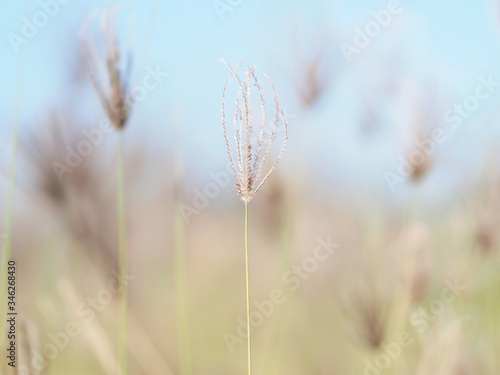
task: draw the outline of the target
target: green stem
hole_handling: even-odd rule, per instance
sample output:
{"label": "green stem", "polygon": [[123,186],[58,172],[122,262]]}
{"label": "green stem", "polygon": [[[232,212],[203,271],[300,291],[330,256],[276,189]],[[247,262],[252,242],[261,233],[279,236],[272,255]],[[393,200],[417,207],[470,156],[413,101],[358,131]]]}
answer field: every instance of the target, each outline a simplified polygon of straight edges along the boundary
{"label": "green stem", "polygon": [[[188,301],[187,290],[186,243],[186,234],[184,218],[182,214],[182,201],[181,196],[183,189],[183,180],[181,154],[178,146],[174,149],[174,182],[175,234],[174,238],[175,246],[175,272],[176,294],[177,319],[178,339],[181,375],[191,375],[191,352],[190,331]],[[180,129],[180,120],[176,122]],[[176,145],[181,141],[177,140]]]}
{"label": "green stem", "polygon": [[178,338],[180,355],[181,371],[181,375],[189,375],[191,372],[190,345],[189,332],[189,325],[187,304],[186,277],[185,241],[184,239],[185,231],[182,215],[179,213],[180,207],[178,207],[175,222],[176,220],[176,233],[175,237],[176,247],[175,271],[177,290],[177,304],[178,326]]}
{"label": "green stem", "polygon": [[245,202],[245,252],[246,274],[246,292],[247,314],[247,330],[248,334],[247,339],[248,361],[248,375],[251,375],[251,338],[250,315],[250,304],[249,281],[249,272],[248,249],[248,202]]}
{"label": "green stem", "polygon": [[[120,278],[125,277],[128,273],[128,261],[125,204],[124,147],[124,138],[123,133],[120,133],[117,161],[117,184],[118,228],[119,266]],[[128,304],[128,286],[124,279],[120,281],[124,281],[120,290],[119,332],[119,362],[121,375],[126,375],[128,372],[128,352],[127,348],[128,336],[127,322]]]}
{"label": "green stem", "polygon": [[[20,51],[19,60],[19,66],[17,80],[17,85],[12,133],[11,140],[11,151],[8,176],[8,182],[6,199],[5,222],[4,232],[0,239],[0,245],[2,248],[0,275],[0,353],[5,353],[6,326],[7,308],[7,291],[8,273],[7,275],[8,264],[12,254],[12,246],[15,196],[16,176],[16,172],[19,144],[19,130],[20,112],[22,92],[22,81],[24,62],[24,47],[22,46]],[[0,366],[0,375],[4,372],[3,366]],[[24,13],[24,2],[23,4],[23,15]]]}

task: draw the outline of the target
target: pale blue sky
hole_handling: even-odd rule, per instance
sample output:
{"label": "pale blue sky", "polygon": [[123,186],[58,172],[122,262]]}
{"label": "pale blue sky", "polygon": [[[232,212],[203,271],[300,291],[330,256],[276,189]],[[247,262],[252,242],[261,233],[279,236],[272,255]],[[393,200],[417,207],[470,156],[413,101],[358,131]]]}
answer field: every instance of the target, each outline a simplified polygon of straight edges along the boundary
{"label": "pale blue sky", "polygon": [[[382,173],[397,166],[398,147],[393,144],[395,130],[390,127],[370,141],[359,136],[359,105],[365,97],[376,97],[381,74],[388,65],[403,62],[403,67],[394,70],[394,79],[423,84],[432,81],[445,93],[451,105],[472,94],[480,76],[492,75],[500,79],[500,33],[492,0],[418,0],[401,0],[403,10],[361,55],[359,65],[340,60],[341,74],[316,107],[306,113],[299,107],[293,88],[294,64],[292,53],[299,24],[305,50],[317,42],[317,36],[326,31],[338,38],[330,43],[331,54],[339,54],[341,41],[352,42],[355,27],[363,27],[371,17],[371,12],[384,9],[389,1],[360,0],[314,1],[282,1],[244,0],[220,20],[211,1],[122,1],[125,5],[117,16],[126,30],[131,13],[136,19],[134,53],[141,56],[154,4],[158,4],[155,25],[145,60],[146,66],[162,65],[170,76],[134,111],[129,134],[155,147],[170,147],[174,108],[182,108],[185,125],[185,146],[197,152],[189,154],[188,161],[203,177],[224,165],[226,156],[220,127],[221,90],[228,73],[219,60],[223,57],[233,65],[244,57],[247,65],[256,65],[258,72],[267,73],[273,80],[290,115],[290,153],[305,126],[318,126],[317,134],[309,136],[310,164],[327,163],[332,172],[324,178],[349,186],[371,186],[386,189]],[[22,109],[22,126],[33,126],[47,117],[49,111],[62,110],[70,103],[80,115],[91,123],[100,117],[93,93],[79,97],[68,94],[73,64],[77,63],[78,43],[77,34],[87,13],[110,2],[70,0],[26,46]],[[11,47],[7,34],[19,30],[23,17],[30,19],[40,8],[39,1],[25,1],[26,7],[22,11],[21,0],[0,3],[0,70],[2,77],[0,128],[3,148],[12,120],[18,58]],[[496,92],[467,122],[452,140],[443,145],[443,150],[453,150],[457,158],[477,159],[483,146],[500,134],[497,119],[485,128],[483,118],[491,118],[500,97]],[[397,114],[400,105],[395,101],[379,105]],[[144,72],[136,72],[136,77],[141,77]],[[438,177],[434,184],[443,183]]]}

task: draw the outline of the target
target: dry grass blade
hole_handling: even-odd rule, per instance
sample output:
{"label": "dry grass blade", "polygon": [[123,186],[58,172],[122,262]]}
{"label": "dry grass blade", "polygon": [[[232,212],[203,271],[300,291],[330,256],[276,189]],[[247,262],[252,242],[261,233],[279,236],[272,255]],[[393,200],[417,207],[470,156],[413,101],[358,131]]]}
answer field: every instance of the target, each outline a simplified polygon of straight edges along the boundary
{"label": "dry grass blade", "polygon": [[36,369],[31,365],[36,352],[40,352],[39,343],[38,330],[36,324],[29,320],[20,320],[19,337],[19,363],[16,374],[21,375],[40,375],[49,374],[50,364],[42,369]]}
{"label": "dry grass blade", "polygon": [[[107,334],[97,320],[90,321],[92,322],[81,323],[83,328],[81,329],[84,339],[90,344],[88,346],[93,353],[95,357],[107,374],[119,374],[119,365],[117,360],[113,354],[113,346]],[[83,299],[79,292],[75,288],[68,280],[62,279],[58,281],[58,287],[60,292],[63,297],[66,304],[67,311],[73,313]],[[74,316],[73,318],[81,319],[81,317]]]}
{"label": "dry grass blade", "polygon": [[[287,126],[285,116],[276,90],[271,80],[265,74],[264,77],[272,89],[268,91],[260,85],[255,74],[255,68],[249,68],[245,73],[245,80],[240,79],[238,72],[242,65],[243,61],[234,68],[234,69],[223,60],[222,61],[232,73],[223,88],[222,123],[226,145],[234,173],[236,177],[236,188],[243,201],[247,204],[264,184],[274,169],[282,155],[287,141]],[[226,98],[230,84],[233,79],[236,81],[238,90],[235,104],[233,121],[235,138],[235,150],[231,148],[226,121]],[[271,152],[271,148],[280,129],[282,124],[283,134],[283,142],[276,158],[267,173],[263,173],[263,168]],[[261,111],[261,119],[260,126],[255,127],[259,130],[254,132],[255,118],[252,111],[251,88],[256,87],[258,94],[258,98]],[[266,97],[272,100],[275,105],[275,114],[270,137],[266,130],[268,116],[266,110]]]}

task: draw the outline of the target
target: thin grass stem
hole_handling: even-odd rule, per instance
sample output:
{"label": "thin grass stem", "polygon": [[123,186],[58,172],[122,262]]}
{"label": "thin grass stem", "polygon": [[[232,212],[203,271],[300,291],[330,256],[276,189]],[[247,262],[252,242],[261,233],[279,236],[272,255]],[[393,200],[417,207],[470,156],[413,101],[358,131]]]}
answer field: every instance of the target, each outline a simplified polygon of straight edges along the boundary
{"label": "thin grass stem", "polygon": [[246,293],[247,315],[247,333],[248,331],[247,340],[248,362],[248,375],[251,375],[251,338],[250,315],[250,303],[249,280],[249,271],[248,248],[248,202],[245,202],[245,253],[246,275]]}
{"label": "thin grass stem", "polygon": [[175,273],[176,295],[177,319],[179,355],[180,359],[180,375],[189,375],[192,373],[191,364],[191,351],[190,328],[188,303],[187,282],[186,237],[186,228],[184,218],[182,212],[182,193],[184,189],[183,163],[182,156],[179,145],[182,122],[180,118],[175,119],[176,129],[176,146],[174,150],[174,202],[175,216],[174,221],[175,231],[174,235],[175,251]]}
{"label": "thin grass stem", "polygon": [[180,212],[181,208],[177,205],[176,212],[175,246],[176,250],[175,269],[177,303],[178,327],[178,339],[180,355],[181,375],[187,375],[191,374],[190,342],[189,323],[187,303],[186,273],[185,234],[184,220]]}
{"label": "thin grass stem", "polygon": [[[121,131],[119,134],[119,144],[117,152],[117,188],[118,192],[117,196],[118,230],[118,238],[120,278],[128,274],[128,262],[127,239],[126,227],[125,204],[125,183],[124,160],[124,135]],[[128,286],[126,281],[122,279],[120,292],[119,325],[119,356],[120,374],[125,375],[128,373],[128,322],[127,318],[128,312]]]}

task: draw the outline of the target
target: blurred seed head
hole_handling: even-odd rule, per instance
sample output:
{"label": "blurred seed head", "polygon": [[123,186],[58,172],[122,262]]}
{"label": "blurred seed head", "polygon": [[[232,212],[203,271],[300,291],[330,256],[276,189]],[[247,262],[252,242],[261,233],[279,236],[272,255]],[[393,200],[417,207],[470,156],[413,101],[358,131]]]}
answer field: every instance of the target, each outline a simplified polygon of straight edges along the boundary
{"label": "blurred seed head", "polygon": [[[60,116],[52,116],[45,124],[41,124],[29,132],[23,133],[20,140],[21,171],[20,176],[20,185],[29,198],[47,204],[46,208],[53,208],[55,216],[64,218],[66,233],[78,238],[82,242],[86,243],[85,249],[91,253],[94,249],[107,262],[114,265],[115,261],[114,248],[115,238],[111,234],[110,227],[113,223],[109,219],[109,214],[112,210],[110,197],[108,192],[106,166],[101,149],[94,149],[93,154],[82,158],[79,164],[64,174],[61,182],[54,168],[54,162],[65,164],[70,150],[77,150],[83,136],[80,129],[74,122],[70,123]],[[44,215],[51,215],[45,211]]]}
{"label": "blurred seed head", "polygon": [[331,29],[331,25],[322,24],[323,21],[317,20],[318,24],[313,34],[308,34],[304,29],[301,22],[297,20],[292,27],[291,55],[289,59],[293,63],[292,70],[293,68],[292,77],[298,99],[303,108],[307,109],[312,107],[322,99],[329,88],[333,80],[338,76],[340,67],[343,66],[343,55],[331,46],[337,45],[336,34]]}
{"label": "blurred seed head", "polygon": [[45,124],[40,124],[35,130],[21,134],[21,152],[22,160],[26,163],[28,180],[25,185],[27,193],[39,196],[60,207],[65,205],[73,198],[84,195],[86,190],[91,186],[87,185],[92,179],[92,167],[89,159],[83,158],[81,163],[63,175],[64,179],[60,181],[58,175],[54,169],[53,162],[65,163],[69,150],[76,150],[79,142],[77,128],[69,124],[59,116],[52,115]]}
{"label": "blurred seed head", "polygon": [[[238,71],[244,61],[233,69],[223,60],[222,61],[231,72],[231,74],[223,90],[222,117],[223,131],[227,148],[236,178],[236,188],[243,201],[247,204],[260,189],[270,176],[282,155],[287,141],[287,125],[285,115],[280,103],[278,95],[271,80],[264,74],[265,80],[269,83],[271,90],[267,90],[260,85],[254,72],[256,68],[250,68],[245,72],[244,81],[239,77]],[[226,98],[229,86],[233,78],[237,85],[237,92],[233,118],[235,147],[235,152],[231,149],[226,121]],[[276,159],[272,163],[267,173],[263,170],[270,156],[272,145],[278,133],[283,137],[281,148]],[[257,89],[261,113],[260,126],[253,114],[251,92],[252,87]],[[266,98],[270,98],[275,107],[270,135],[267,127]]]}
{"label": "blurred seed head", "polygon": [[498,214],[487,210],[483,211],[476,220],[476,228],[475,241],[480,250],[484,255],[491,254],[494,250],[497,245],[498,241],[498,237],[497,233],[498,229]]}
{"label": "blurred seed head", "polygon": [[379,269],[377,269],[378,265],[367,262],[359,265],[354,270],[350,270],[349,274],[357,273],[358,277],[350,283],[346,291],[347,295],[341,306],[352,325],[359,341],[371,349],[378,349],[384,342],[388,329],[390,309],[392,302],[392,291],[384,277],[387,276]]}
{"label": "blurred seed head", "polygon": [[381,300],[375,295],[367,293],[365,294],[360,294],[352,296],[352,317],[356,322],[356,329],[361,338],[367,345],[373,349],[379,348],[384,341],[387,324],[387,313]]}
{"label": "blurred seed head", "polygon": [[489,176],[485,179],[484,183],[477,192],[478,196],[479,202],[474,219],[475,224],[475,244],[482,255],[490,255],[495,254],[499,243],[498,228],[500,221],[500,174],[497,168],[499,158],[495,156],[486,161],[488,170],[485,173]]}
{"label": "blurred seed head", "polygon": [[441,123],[441,112],[442,101],[437,89],[432,84],[427,87],[412,100],[416,103],[414,108],[412,122],[412,134],[410,147],[407,151],[408,158],[411,162],[411,154],[418,151],[420,155],[423,155],[423,159],[420,163],[412,162],[412,171],[409,177],[413,183],[419,183],[425,178],[436,163],[436,150],[429,153],[423,151],[417,144],[424,144],[433,140],[433,133]]}
{"label": "blurred seed head", "polygon": [[431,260],[430,235],[428,227],[424,223],[418,222],[413,222],[402,233],[398,242],[398,251],[402,254],[403,276],[404,282],[407,286],[411,299],[415,303],[419,303],[424,300],[428,292],[430,281],[432,264]]}
{"label": "blurred seed head", "polygon": [[94,12],[89,15],[84,23],[81,31],[82,47],[84,58],[87,64],[88,71],[96,91],[108,117],[117,130],[122,130],[125,126],[130,116],[131,105],[134,99],[132,95],[129,91],[132,61],[132,55],[128,53],[126,64],[122,64],[122,58],[116,33],[113,23],[113,18],[117,8],[113,8],[108,11],[104,12],[100,15],[100,37],[104,44],[104,56],[100,53],[95,39],[90,35],[89,26],[93,19],[97,17],[98,13]]}
{"label": "blurred seed head", "polygon": [[326,41],[314,52],[312,57],[301,57],[300,62],[298,78],[295,83],[298,95],[303,106],[307,108],[313,106],[322,96],[326,90],[331,79],[332,72],[328,70],[326,60]]}

